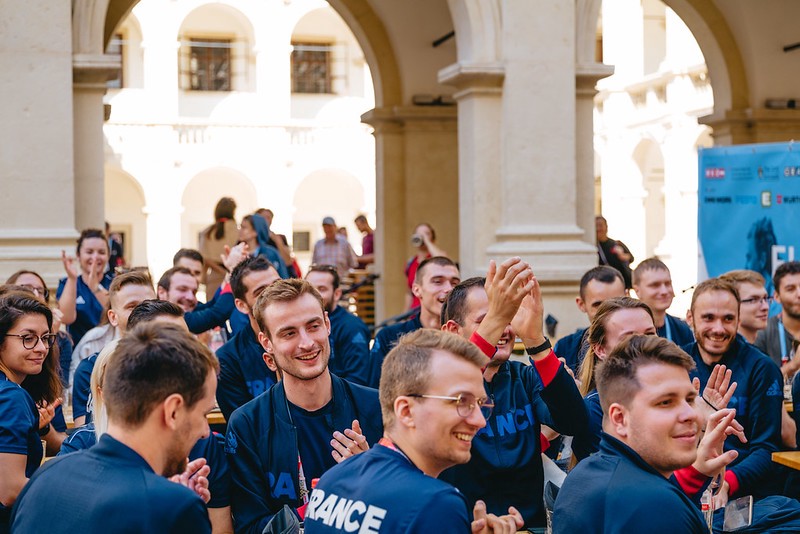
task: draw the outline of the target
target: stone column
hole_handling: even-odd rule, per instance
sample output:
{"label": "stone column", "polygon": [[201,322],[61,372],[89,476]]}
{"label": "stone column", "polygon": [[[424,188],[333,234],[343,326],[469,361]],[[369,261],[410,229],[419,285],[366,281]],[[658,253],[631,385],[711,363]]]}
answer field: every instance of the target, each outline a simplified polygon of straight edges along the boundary
{"label": "stone column", "polygon": [[0,68],[6,75],[0,79],[0,93],[3,97],[0,137],[0,179],[2,190],[0,197],[0,282],[17,270],[24,268],[39,272],[51,288],[63,274],[60,258],[61,249],[74,252],[76,238],[73,187],[73,117],[71,94],[72,86],[71,29],[71,9],[69,3],[44,0],[31,0],[26,2],[0,2],[2,25],[0,32]]}
{"label": "stone column", "polygon": [[437,242],[454,259],[459,258],[458,225],[458,202],[456,194],[458,183],[457,159],[456,110],[452,107],[401,107],[377,108],[363,115],[362,120],[375,128],[376,148],[376,191],[377,195],[376,216],[376,270],[381,276],[376,282],[376,318],[380,320],[402,312],[407,290],[403,267],[413,252],[409,241],[412,230],[418,223],[427,222],[433,225],[437,232]]}
{"label": "stone column", "polygon": [[104,193],[104,136],[103,132],[104,112],[103,99],[106,89],[106,81],[115,75],[119,67],[119,61],[111,56],[80,54],[73,57],[73,107],[74,135],[75,195],[75,224],[77,229],[94,228],[104,229],[105,198]]}

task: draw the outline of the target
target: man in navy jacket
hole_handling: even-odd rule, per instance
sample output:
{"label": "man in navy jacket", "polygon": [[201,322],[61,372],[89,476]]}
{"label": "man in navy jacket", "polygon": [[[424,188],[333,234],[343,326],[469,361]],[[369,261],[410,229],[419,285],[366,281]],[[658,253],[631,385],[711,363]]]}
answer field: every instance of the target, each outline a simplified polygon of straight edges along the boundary
{"label": "man in navy jacket", "polygon": [[305,529],[308,534],[358,532],[461,534],[469,532],[514,532],[523,525],[519,513],[512,508],[506,516],[487,515],[482,502],[474,508],[476,519],[470,526],[466,500],[459,491],[437,477],[446,468],[470,460],[470,443],[477,432],[486,425],[485,414],[492,408],[483,390],[480,370],[487,360],[476,347],[455,335],[430,329],[421,329],[402,338],[386,358],[380,384],[381,408],[385,422],[384,435],[379,444],[363,454],[334,467],[323,476],[312,493],[306,516]]}
{"label": "man in navy jacket", "polygon": [[[688,374],[694,367],[693,360],[671,342],[652,335],[635,335],[621,342],[598,366],[595,377],[605,416],[599,451],[579,463],[567,477],[556,499],[553,518],[554,533],[614,533],[641,532],[670,534],[675,532],[701,534],[709,531],[697,502],[693,502],[678,484],[673,474],[676,469],[685,468],[697,460],[701,425],[700,416],[695,408],[697,393]],[[722,454],[721,446],[735,412],[726,409],[712,416],[700,449],[714,448],[713,454],[704,454],[710,472],[716,472],[736,456],[733,452]],[[706,487],[709,479],[697,472],[698,477]]]}
{"label": "man in navy jacket", "polygon": [[253,309],[257,298],[265,288],[281,278],[271,262],[262,256],[255,256],[246,259],[234,268],[230,278],[230,283],[234,296],[237,309],[249,318],[249,327],[241,330],[216,351],[220,364],[220,374],[217,392],[217,401],[224,416],[228,421],[234,410],[266,391],[277,381],[275,373],[267,365],[264,360],[264,350],[257,338],[259,327],[253,315]]}
{"label": "man in navy jacket", "polygon": [[747,443],[741,443],[734,438],[728,438],[725,448],[738,450],[739,456],[726,472],[720,498],[735,497],[752,494],[757,497],[779,494],[782,490],[779,466],[771,461],[771,454],[781,448],[781,420],[783,408],[783,380],[780,370],[773,361],[737,334],[739,311],[739,296],[733,283],[714,277],[699,284],[694,291],[689,318],[693,326],[697,341],[682,348],[694,358],[697,368],[693,374],[704,384],[716,364],[725,365],[732,373],[732,378],[738,385],[728,407],[736,409],[736,418],[741,424],[748,439]]}
{"label": "man in navy jacket", "polygon": [[[540,427],[545,424],[564,434],[573,435],[585,431],[588,421],[583,400],[573,380],[556,356],[542,332],[543,308],[538,284],[534,283],[531,289],[519,299],[508,298],[506,294],[498,294],[496,286],[505,285],[512,287],[514,269],[524,269],[527,263],[503,263],[495,274],[490,268],[491,280],[488,284],[484,278],[471,278],[452,289],[445,306],[443,328],[470,340],[478,331],[489,346],[486,356],[493,356],[483,375],[486,394],[494,399],[495,407],[486,425],[473,439],[472,458],[467,464],[455,466],[441,476],[461,490],[470,505],[483,497],[490,513],[501,514],[510,504],[519,510],[527,528],[544,525],[542,493],[544,477],[541,456]],[[531,360],[531,366],[509,360],[517,334],[521,337]]]}
{"label": "man in navy jacket", "polygon": [[363,321],[338,304],[342,296],[342,291],[339,286],[340,282],[339,276],[335,267],[330,265],[311,265],[305,277],[322,296],[331,327],[330,341],[331,349],[329,368],[335,375],[356,384],[367,385],[369,377],[369,341],[371,336],[367,327]]}
{"label": "man in navy jacket", "polygon": [[92,449],[53,460],[35,474],[20,494],[12,514],[12,531],[60,533],[119,531],[123,523],[126,530],[133,532],[188,532],[211,533],[211,527],[204,503],[192,490],[163,478],[184,471],[191,447],[200,439],[208,436],[209,430],[206,414],[213,409],[218,365],[212,353],[185,330],[177,326],[151,323],[138,326],[121,339],[106,369],[103,387],[103,396],[108,414],[108,430]]}
{"label": "man in navy jacket", "polygon": [[380,438],[382,423],[377,391],[350,383],[331,374],[328,368],[330,328],[320,295],[307,281],[296,279],[278,280],[263,290],[255,304],[254,315],[260,330],[258,336],[270,364],[280,375],[281,381],[234,412],[229,422],[226,446],[232,474],[232,501],[236,532],[260,534],[274,515],[287,505],[303,518],[313,480],[339,461],[366,450]]}

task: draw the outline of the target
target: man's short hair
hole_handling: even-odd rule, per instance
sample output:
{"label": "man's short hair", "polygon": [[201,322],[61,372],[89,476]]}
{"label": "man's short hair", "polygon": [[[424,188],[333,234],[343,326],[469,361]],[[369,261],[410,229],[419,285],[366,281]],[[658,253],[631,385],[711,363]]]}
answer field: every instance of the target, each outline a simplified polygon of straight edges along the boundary
{"label": "man's short hair", "polygon": [[652,257],[644,260],[639,263],[632,273],[632,285],[638,285],[641,281],[643,273],[647,271],[660,270],[664,270],[670,273],[669,269],[665,263],[656,257]]}
{"label": "man's short hair", "polygon": [[441,311],[441,324],[445,325],[450,319],[460,326],[464,326],[467,313],[467,300],[470,292],[477,287],[483,288],[486,280],[485,277],[473,277],[458,283],[448,294]]}
{"label": "man's short hair", "polygon": [[321,264],[314,264],[309,267],[307,274],[309,274],[312,272],[320,272],[332,275],[332,286],[334,291],[339,288],[340,284],[340,278],[337,270],[335,266],[331,265]]}
{"label": "man's short hair", "polygon": [[260,256],[252,256],[245,259],[236,266],[231,273],[230,280],[231,287],[234,297],[243,301],[245,300],[247,289],[243,279],[252,272],[265,271],[269,270],[270,268],[275,269],[274,265],[264,257]]}
{"label": "man's short hair", "polygon": [[718,278],[722,279],[733,283],[738,289],[741,284],[748,283],[763,288],[766,282],[763,276],[759,273],[755,271],[744,269],[734,270],[725,273]]}
{"label": "man's short hair", "polygon": [[694,360],[690,356],[669,340],[653,335],[635,334],[625,339],[613,349],[607,357],[598,364],[595,374],[597,388],[604,413],[607,413],[610,405],[616,403],[626,406],[642,388],[636,376],[638,369],[644,366],[653,364],[670,365],[682,368],[689,372],[695,368]]}
{"label": "man's short hair", "polygon": [[169,291],[171,283],[171,278],[177,273],[189,275],[194,279],[194,275],[192,273],[188,268],[180,266],[174,266],[166,271],[159,280],[158,286],[165,290]]}
{"label": "man's short hair", "polygon": [[181,248],[173,257],[173,266],[177,265],[180,259],[185,258],[202,263],[204,263],[204,259],[202,255],[198,250],[194,249],[185,248]]}
{"label": "man's short hair", "polygon": [[785,276],[793,274],[800,274],[800,261],[791,261],[783,263],[779,266],[777,268],[773,276],[773,280],[775,291],[779,293],[780,291],[780,283]]}
{"label": "man's short hair", "polygon": [[596,266],[585,273],[580,280],[580,287],[579,292],[581,299],[585,299],[585,289],[591,281],[595,280],[604,284],[611,284],[617,279],[624,287],[625,283],[621,273],[616,269],[606,265]]}
{"label": "man's short hair", "polygon": [[366,216],[362,214],[359,214],[354,220],[355,223],[361,222],[366,223],[368,222]]}
{"label": "man's short hair", "polygon": [[421,284],[423,279],[424,272],[428,265],[452,266],[458,269],[458,266],[450,259],[444,256],[435,256],[430,258],[427,258],[420,263],[417,269],[414,280],[414,284]]}
{"label": "man's short hair", "polygon": [[109,302],[111,302],[116,296],[119,291],[126,286],[131,285],[144,286],[153,289],[153,285],[152,280],[148,272],[142,271],[131,271],[114,277],[108,289]]}
{"label": "man's short hair", "polygon": [[278,280],[266,288],[258,297],[255,304],[255,309],[253,314],[261,332],[265,333],[270,340],[271,334],[265,322],[265,312],[267,307],[272,304],[282,302],[292,302],[307,294],[312,295],[319,303],[322,311],[324,311],[324,303],[322,298],[318,291],[307,281],[303,279],[292,278]]}
{"label": "man's short hair", "polygon": [[698,297],[704,293],[712,291],[723,291],[731,293],[735,298],[737,303],[737,307],[740,305],[741,301],[736,285],[731,281],[721,278],[711,278],[702,282],[695,287],[692,297],[690,309],[694,311],[696,301]]}
{"label": "man's short hair", "polygon": [[432,355],[436,351],[444,351],[475,365],[479,370],[485,363],[487,358],[474,344],[452,333],[431,329],[420,329],[401,337],[396,345],[387,355],[382,365],[379,392],[384,428],[390,428],[395,423],[394,402],[401,395],[425,394],[431,380],[430,371]]}
{"label": "man's short hair", "polygon": [[121,338],[115,350],[115,357],[108,363],[104,380],[103,397],[110,420],[132,429],[140,427],[150,415],[154,408],[172,394],[180,394],[189,409],[205,395],[204,387],[209,373],[217,373],[220,365],[212,352],[187,331],[171,324],[145,323],[138,326]]}
{"label": "man's short hair", "polygon": [[136,325],[152,321],[161,316],[172,316],[177,318],[181,318],[185,315],[183,309],[179,306],[168,301],[153,299],[148,299],[139,303],[131,312],[128,319],[127,328],[132,330]]}

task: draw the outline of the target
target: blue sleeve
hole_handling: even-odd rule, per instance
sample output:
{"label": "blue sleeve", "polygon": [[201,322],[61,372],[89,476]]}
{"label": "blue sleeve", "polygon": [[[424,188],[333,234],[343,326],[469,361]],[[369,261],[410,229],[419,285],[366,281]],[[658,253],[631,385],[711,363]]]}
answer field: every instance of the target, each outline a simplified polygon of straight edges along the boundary
{"label": "blue sleeve", "polygon": [[236,534],[261,534],[266,525],[278,510],[271,510],[266,497],[271,488],[267,477],[267,467],[262,465],[257,451],[253,449],[257,440],[246,426],[250,423],[242,417],[234,416],[229,424],[226,440],[226,449],[231,475],[231,502]]}
{"label": "blue sleeve", "polygon": [[[750,391],[749,405],[750,423],[749,428],[745,428],[749,444],[745,450],[737,447],[739,454],[738,461],[727,469],[735,474],[740,485],[737,495],[745,495],[759,492],[761,488],[770,486],[779,468],[771,459],[771,454],[779,450],[781,442],[781,419],[783,408],[783,379],[780,371],[774,363],[763,358],[752,369],[750,379],[753,385]],[[731,436],[726,441],[726,450],[728,443],[737,438]]]}
{"label": "blue sleeve", "polygon": [[368,329],[361,320],[348,322],[339,336],[346,342],[337,344],[335,355],[338,360],[338,376],[359,385],[368,385],[370,378],[370,371],[369,364],[370,360],[369,341],[370,337]]}
{"label": "blue sleeve", "polygon": [[94,366],[94,362],[91,357],[83,360],[79,363],[74,375],[73,382],[72,398],[73,418],[87,415],[88,411],[87,407],[90,391],[90,380],[92,371]]}
{"label": "blue sleeve", "polygon": [[56,293],[56,300],[60,299],[67,281],[67,278],[63,278],[59,280],[59,281]]}
{"label": "blue sleeve", "polygon": [[571,436],[585,432],[588,427],[588,418],[583,399],[574,381],[562,364],[552,381],[540,391],[541,398],[546,403],[554,429],[560,433]]}
{"label": "blue sleeve", "polygon": [[454,489],[452,491],[440,492],[434,495],[428,500],[427,504],[413,520],[405,531],[410,532],[445,534],[462,534],[471,532],[471,510],[468,514],[466,499]]}
{"label": "blue sleeve", "polygon": [[189,455],[190,461],[201,457],[205,458],[210,469],[210,473],[208,477],[211,498],[207,505],[208,508],[222,508],[230,506],[230,472],[222,443],[217,439],[216,435],[212,433],[208,438],[199,441],[197,446],[193,448]]}
{"label": "blue sleeve", "polygon": [[173,532],[206,534],[211,534],[212,530],[207,510],[202,500],[198,498],[191,498],[187,500],[187,505],[180,510],[176,510],[174,516],[174,521],[168,531]]}
{"label": "blue sleeve", "polygon": [[58,432],[64,433],[67,429],[67,427],[61,404],[56,407],[53,419],[51,421],[51,426]]}
{"label": "blue sleeve", "polygon": [[26,393],[20,388],[8,388],[0,393],[0,432],[0,453],[6,453],[28,455],[28,436],[32,426],[38,426],[38,421],[36,421],[27,405]]}
{"label": "blue sleeve", "polygon": [[59,353],[60,377],[61,375],[62,384],[67,385],[69,380],[69,371],[72,359],[73,349],[73,344],[71,339],[67,333],[63,332],[59,332],[57,335],[57,341]]}
{"label": "blue sleeve", "polygon": [[236,354],[226,345],[217,350],[217,354],[220,365],[220,372],[217,387],[216,398],[221,411],[227,421],[230,421],[231,415],[235,410],[249,401],[253,398],[248,391],[245,379],[243,375],[241,367]]}
{"label": "blue sleeve", "polygon": [[603,414],[602,407],[599,401],[599,396],[596,391],[586,396],[584,400],[588,418],[588,425],[586,432],[582,432],[575,435],[572,444],[572,450],[578,460],[582,460],[595,452],[599,450],[600,434],[602,430],[602,424]]}
{"label": "blue sleeve", "polygon": [[369,375],[367,386],[377,389],[379,386],[379,382],[382,364],[386,355],[391,347],[389,347],[389,341],[384,333],[385,329],[378,332],[370,352],[368,361]]}
{"label": "blue sleeve", "polygon": [[94,427],[91,423],[90,425],[85,425],[77,429],[62,442],[61,448],[57,455],[57,456],[61,456],[89,448],[96,444],[96,437]]}
{"label": "blue sleeve", "polygon": [[234,300],[233,293],[221,293],[215,301],[213,306],[207,306],[203,309],[189,312],[183,316],[187,325],[191,333],[198,334],[219,326],[223,326],[230,316],[234,308]]}

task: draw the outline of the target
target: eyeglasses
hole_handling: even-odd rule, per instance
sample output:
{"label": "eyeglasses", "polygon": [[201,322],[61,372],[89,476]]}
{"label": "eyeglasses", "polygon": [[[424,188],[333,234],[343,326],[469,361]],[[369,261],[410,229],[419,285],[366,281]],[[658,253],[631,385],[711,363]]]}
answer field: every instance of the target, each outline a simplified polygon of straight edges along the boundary
{"label": "eyeglasses", "polygon": [[767,296],[762,297],[754,297],[747,299],[741,300],[741,304],[760,304],[764,303],[771,304],[775,298]]}
{"label": "eyeglasses", "polygon": [[494,401],[493,397],[485,397],[479,399],[472,395],[467,393],[462,393],[455,397],[449,396],[443,396],[419,394],[410,394],[406,396],[417,398],[437,399],[451,402],[455,404],[458,414],[463,418],[469,417],[477,405],[487,420],[490,416],[494,407]]}
{"label": "eyeglasses", "polygon": [[30,350],[34,349],[40,340],[41,340],[44,345],[49,350],[53,345],[57,336],[54,334],[50,333],[40,336],[28,333],[29,334],[5,334],[6,337],[14,337],[21,338],[24,349]]}
{"label": "eyeglasses", "polygon": [[41,288],[41,287],[24,284],[20,286],[30,291],[46,300],[50,299],[49,298],[49,290],[46,288]]}

